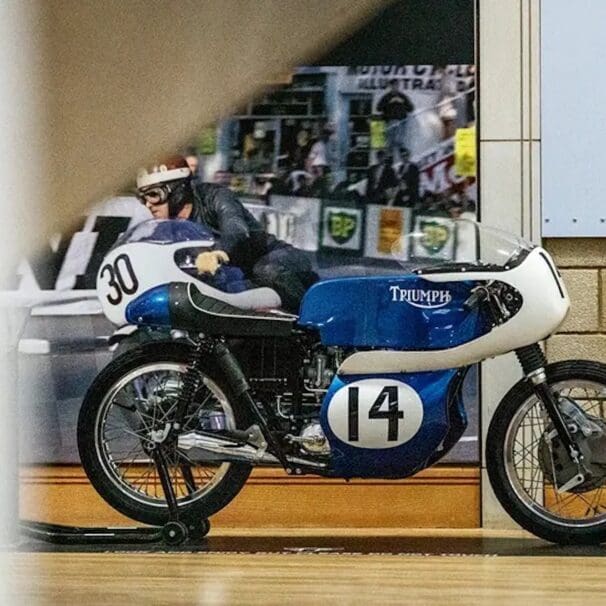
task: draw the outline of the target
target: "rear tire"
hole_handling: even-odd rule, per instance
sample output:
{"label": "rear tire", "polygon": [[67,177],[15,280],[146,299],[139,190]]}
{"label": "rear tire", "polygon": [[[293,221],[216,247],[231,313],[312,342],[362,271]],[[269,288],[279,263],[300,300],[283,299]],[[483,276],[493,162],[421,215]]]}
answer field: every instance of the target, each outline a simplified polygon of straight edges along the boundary
{"label": "rear tire", "polygon": [[[79,414],[77,435],[80,457],[88,478],[101,497],[114,508],[128,517],[143,523],[161,526],[168,521],[168,507],[161,490],[158,474],[145,447],[150,430],[161,428],[174,410],[180,382],[191,357],[191,348],[183,344],[162,342],[144,345],[115,358],[96,378],[86,394]],[[173,444],[166,453],[171,464],[170,475],[178,500],[180,515],[186,520],[206,519],[224,507],[238,494],[250,474],[251,466],[245,463],[223,463],[216,467],[194,463]],[[246,429],[250,424],[244,411],[231,404],[235,399],[225,378],[211,359],[201,361],[204,381],[187,416],[184,431],[192,430],[206,414],[222,414],[230,429]]]}
{"label": "rear tire", "polygon": [[[552,454],[552,447],[545,437],[551,428],[543,407],[536,397],[529,381],[521,380],[508,392],[495,411],[488,430],[486,444],[486,462],[488,475],[496,497],[509,515],[526,530],[548,541],[563,544],[598,544],[606,541],[606,487],[600,486],[591,490],[558,494],[549,478],[550,472],[544,473],[545,447]],[[591,415],[606,421],[606,366],[597,362],[574,360],[551,364],[546,369],[548,381],[555,391],[569,397]]]}

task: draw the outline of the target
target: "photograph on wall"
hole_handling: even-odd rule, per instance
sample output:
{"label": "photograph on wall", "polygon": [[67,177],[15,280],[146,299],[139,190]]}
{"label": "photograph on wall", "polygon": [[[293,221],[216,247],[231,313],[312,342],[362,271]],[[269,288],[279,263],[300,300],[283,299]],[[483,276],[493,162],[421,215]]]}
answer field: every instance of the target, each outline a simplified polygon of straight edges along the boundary
{"label": "photograph on wall", "polygon": [[[313,64],[297,67],[277,85],[203,129],[179,149],[166,152],[183,154],[197,179],[231,189],[267,233],[303,252],[320,280],[342,276],[397,275],[427,261],[459,260],[476,251],[474,230],[449,231],[449,219],[477,217],[478,195],[475,154],[476,80],[473,49],[450,63],[438,63],[435,56],[392,53],[388,58],[370,54],[368,40],[358,37],[353,43],[357,52],[341,51]],[[96,292],[96,279],[104,259],[121,235],[152,216],[136,199],[133,186],[93,206],[70,233],[58,234],[36,258],[25,259],[17,269],[14,287],[30,295],[33,306],[19,345],[21,374],[36,378],[20,388],[20,405],[32,409],[35,423],[21,430],[32,463],[78,463],[75,434],[77,414],[83,395],[97,373],[113,358],[107,344],[115,328],[103,314]],[[450,454],[448,461],[478,461],[477,371],[474,367],[466,380],[466,400],[470,402],[469,435]],[[406,238],[415,231],[422,234],[420,238]]]}
{"label": "photograph on wall", "polygon": [[[420,216],[476,218],[477,194],[475,166],[475,65],[460,65],[369,65],[301,67],[295,70],[289,82],[247,105],[242,113],[225,118],[216,127],[216,152],[211,154],[198,153],[198,172],[203,180],[220,183],[246,196],[255,196],[269,208],[273,208],[275,195],[297,197],[299,207],[325,201],[366,212],[370,206],[391,209],[407,209],[412,218],[408,228],[418,225],[414,218]],[[364,242],[363,249],[376,252],[352,260],[352,273],[368,265],[388,266],[389,254],[383,243]],[[325,212],[305,248],[311,250],[317,234],[329,234],[328,216]],[[323,255],[320,269],[330,276],[330,261]],[[295,233],[302,222],[295,219]]]}

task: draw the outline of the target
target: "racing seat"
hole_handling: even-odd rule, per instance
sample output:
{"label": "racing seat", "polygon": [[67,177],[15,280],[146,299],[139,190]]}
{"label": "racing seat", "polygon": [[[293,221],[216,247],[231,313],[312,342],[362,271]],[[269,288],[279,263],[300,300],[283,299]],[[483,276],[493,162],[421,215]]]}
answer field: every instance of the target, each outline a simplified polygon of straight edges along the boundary
{"label": "racing seat", "polygon": [[232,337],[262,336],[269,337],[286,337],[290,335],[297,316],[276,310],[261,311],[233,305],[234,301],[238,302],[238,297],[250,297],[250,290],[230,296],[230,302],[225,301],[204,293],[193,283],[174,282],[170,284],[170,307],[171,325],[175,328],[197,331],[208,335]]}
{"label": "racing seat", "polygon": [[199,275],[196,279],[190,281],[203,293],[239,308],[250,310],[254,310],[259,309],[263,310],[280,308],[282,303],[280,297],[276,291],[267,287],[249,287],[239,292],[227,292],[211,283],[206,283]]}

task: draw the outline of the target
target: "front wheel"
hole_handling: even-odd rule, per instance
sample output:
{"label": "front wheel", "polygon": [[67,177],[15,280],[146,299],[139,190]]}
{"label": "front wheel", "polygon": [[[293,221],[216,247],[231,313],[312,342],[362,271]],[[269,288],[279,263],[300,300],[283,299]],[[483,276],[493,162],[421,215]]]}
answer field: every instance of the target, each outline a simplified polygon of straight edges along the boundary
{"label": "front wheel", "polygon": [[[486,460],[488,476],[496,496],[509,515],[526,530],[551,542],[566,544],[596,544],[606,541],[606,461],[603,455],[606,444],[606,366],[595,362],[577,360],[556,363],[546,367],[547,379],[558,400],[562,414],[584,456],[584,462],[591,471],[591,479],[562,493],[563,480],[569,472],[570,460],[565,454],[544,407],[535,394],[530,381],[522,380],[509,391],[497,408],[488,429],[486,445]],[[581,430],[583,424],[591,429],[591,435],[585,436]]]}
{"label": "front wheel", "polygon": [[[132,519],[152,525],[162,525],[168,521],[168,507],[150,450],[152,432],[160,430],[173,419],[191,355],[190,347],[177,343],[152,343],[128,352],[115,359],[99,374],[86,394],[78,420],[78,445],[81,461],[89,479],[97,491],[111,506]],[[249,464],[236,462],[201,463],[191,460],[186,452],[179,450],[175,441],[162,446],[169,466],[169,473],[181,515],[185,519],[198,521],[207,518],[228,504],[242,488],[252,470]],[[234,399],[225,379],[211,360],[204,360],[200,369],[202,382],[184,419],[182,431],[226,429],[244,429],[249,425],[246,414],[232,403]]]}

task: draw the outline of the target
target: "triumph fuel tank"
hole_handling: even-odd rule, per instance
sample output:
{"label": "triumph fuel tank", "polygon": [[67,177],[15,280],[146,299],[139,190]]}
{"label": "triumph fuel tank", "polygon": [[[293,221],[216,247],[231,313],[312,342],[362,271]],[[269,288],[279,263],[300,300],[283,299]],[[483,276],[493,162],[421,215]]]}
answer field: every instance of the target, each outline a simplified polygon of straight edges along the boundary
{"label": "triumph fuel tank", "polygon": [[464,305],[478,281],[465,281],[434,283],[415,274],[400,276],[339,278],[318,283],[308,291],[303,301],[299,324],[319,329],[323,344],[348,347],[375,347],[404,350],[436,350],[449,348],[464,344],[489,332],[491,324],[478,307],[469,309]]}

